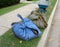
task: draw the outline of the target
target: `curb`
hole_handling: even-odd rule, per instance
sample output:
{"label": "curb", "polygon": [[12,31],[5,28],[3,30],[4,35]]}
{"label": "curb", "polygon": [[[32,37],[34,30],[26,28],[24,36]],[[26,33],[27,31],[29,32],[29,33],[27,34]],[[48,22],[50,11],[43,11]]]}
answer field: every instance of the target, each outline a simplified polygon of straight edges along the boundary
{"label": "curb", "polygon": [[48,26],[45,30],[42,36],[42,37],[39,42],[37,46],[38,47],[45,47],[48,36],[50,28],[51,28],[51,25],[54,15],[58,2],[58,0],[57,1],[52,12],[50,17],[48,21]]}

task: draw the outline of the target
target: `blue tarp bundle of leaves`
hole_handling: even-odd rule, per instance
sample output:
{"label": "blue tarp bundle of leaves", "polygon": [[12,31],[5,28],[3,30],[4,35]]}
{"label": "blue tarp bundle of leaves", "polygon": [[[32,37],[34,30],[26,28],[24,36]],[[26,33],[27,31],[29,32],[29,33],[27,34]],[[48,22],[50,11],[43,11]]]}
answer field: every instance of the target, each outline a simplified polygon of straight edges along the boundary
{"label": "blue tarp bundle of leaves", "polygon": [[26,18],[22,18],[21,15],[18,14],[18,18],[19,16],[22,20],[22,22],[20,22],[12,23],[12,28],[15,35],[20,38],[24,40],[29,40],[35,38],[39,36],[41,36],[42,32],[40,30],[30,19]]}

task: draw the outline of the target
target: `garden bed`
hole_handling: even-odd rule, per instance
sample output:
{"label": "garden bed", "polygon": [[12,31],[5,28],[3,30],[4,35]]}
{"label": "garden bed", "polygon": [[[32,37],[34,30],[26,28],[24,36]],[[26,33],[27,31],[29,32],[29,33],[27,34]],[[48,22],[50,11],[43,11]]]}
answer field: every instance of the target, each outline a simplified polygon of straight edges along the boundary
{"label": "garden bed", "polygon": [[[5,34],[0,37],[0,47],[37,47],[37,45],[41,37],[36,38],[29,41],[25,41],[18,38],[14,36],[13,31],[12,33],[12,29],[8,30]],[[51,5],[48,9],[46,16],[47,16],[47,22],[53,9],[56,2],[56,0],[52,1],[54,0],[51,0]],[[43,32],[44,32],[44,29],[39,29]]]}

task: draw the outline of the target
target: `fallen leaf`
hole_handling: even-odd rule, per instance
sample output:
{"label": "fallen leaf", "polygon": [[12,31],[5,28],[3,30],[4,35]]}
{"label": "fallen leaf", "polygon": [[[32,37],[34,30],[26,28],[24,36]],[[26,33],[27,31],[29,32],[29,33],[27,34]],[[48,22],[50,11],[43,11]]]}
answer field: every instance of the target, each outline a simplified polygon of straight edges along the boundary
{"label": "fallen leaf", "polygon": [[47,40],[50,42],[54,40],[52,39]]}
{"label": "fallen leaf", "polygon": [[20,40],[20,43],[22,43],[22,40]]}
{"label": "fallen leaf", "polygon": [[54,25],[54,23],[50,24],[53,25]]}

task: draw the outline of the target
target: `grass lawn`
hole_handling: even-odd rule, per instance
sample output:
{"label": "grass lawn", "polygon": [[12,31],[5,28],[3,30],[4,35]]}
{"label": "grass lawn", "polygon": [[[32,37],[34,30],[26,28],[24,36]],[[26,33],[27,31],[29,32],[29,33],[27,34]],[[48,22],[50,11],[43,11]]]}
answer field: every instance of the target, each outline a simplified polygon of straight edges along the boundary
{"label": "grass lawn", "polygon": [[49,18],[52,11],[57,0],[52,1],[52,0],[51,1],[51,5],[50,6],[47,10],[46,17],[47,15],[47,22]]}
{"label": "grass lawn", "polygon": [[37,0],[31,0],[34,1],[39,1]]}
{"label": "grass lawn", "polygon": [[0,16],[11,11],[12,11],[25,5],[27,5],[27,3],[21,3],[19,4],[13,5],[8,7],[2,8],[0,10]]}
{"label": "grass lawn", "polygon": [[[9,31],[4,34],[5,35],[0,36],[0,47],[37,47],[37,45],[41,37],[39,37],[29,41],[25,41],[17,38],[18,37],[15,37],[12,31],[12,29],[9,29],[11,30],[7,30]],[[51,13],[56,2],[56,0],[52,1],[54,0],[51,0],[51,5],[48,10],[47,15],[47,20],[48,20]],[[43,31],[45,30],[41,29],[42,32],[45,32]],[[22,41],[22,43],[19,42]]]}

